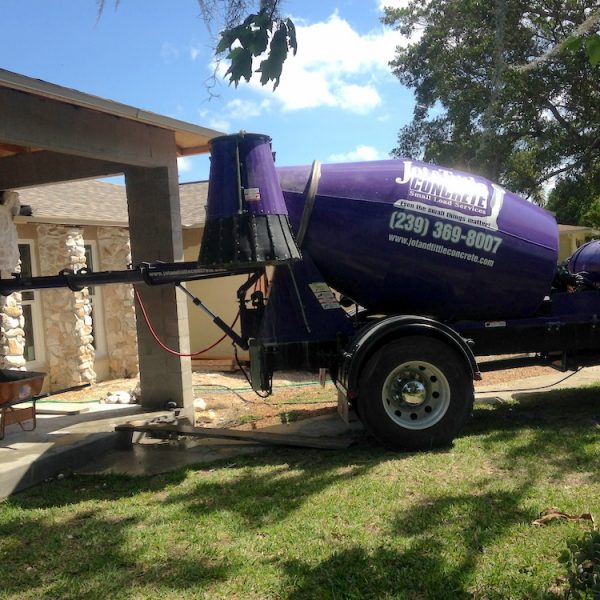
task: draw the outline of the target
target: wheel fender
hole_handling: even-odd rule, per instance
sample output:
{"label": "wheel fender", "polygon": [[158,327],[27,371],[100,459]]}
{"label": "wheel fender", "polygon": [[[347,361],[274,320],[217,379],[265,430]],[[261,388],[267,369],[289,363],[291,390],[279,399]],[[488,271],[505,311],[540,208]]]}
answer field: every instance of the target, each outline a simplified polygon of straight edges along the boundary
{"label": "wheel fender", "polygon": [[479,380],[481,377],[475,357],[467,341],[449,326],[428,317],[404,315],[385,318],[367,326],[358,332],[342,355],[338,379],[350,400],[356,397],[358,388],[358,380],[370,356],[386,343],[394,339],[409,335],[419,335],[433,337],[446,343],[449,347],[454,348],[463,359],[474,380]]}

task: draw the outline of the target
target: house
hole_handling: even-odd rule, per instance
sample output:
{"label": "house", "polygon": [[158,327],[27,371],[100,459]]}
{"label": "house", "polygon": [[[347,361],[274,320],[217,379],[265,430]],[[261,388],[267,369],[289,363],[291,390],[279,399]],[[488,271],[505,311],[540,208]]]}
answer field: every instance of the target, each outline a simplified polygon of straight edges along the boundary
{"label": "house", "polygon": [[[177,157],[208,152],[210,139],[222,134],[217,131],[8,71],[0,69],[0,246],[0,273],[5,279],[20,266],[16,227],[12,219],[18,211],[18,194],[26,189],[68,181],[82,181],[119,174],[124,175],[131,254],[134,262],[157,260],[172,262],[183,258],[183,246],[177,164]],[[172,286],[142,286],[140,292],[157,334],[180,354],[158,352],[153,337],[138,320],[136,325],[142,406],[148,409],[162,409],[168,400],[190,412],[193,408],[191,361],[183,355],[189,350],[189,328],[186,299]],[[53,319],[47,337],[45,360],[50,384],[54,389],[94,380],[93,322],[89,290],[65,290],[47,290],[42,301],[42,312]],[[72,227],[52,223],[26,224],[30,229],[21,233],[23,241],[44,239],[44,251],[30,260],[31,266],[54,273],[62,268],[79,269],[87,262],[81,223],[87,215],[72,206]],[[26,292],[24,297],[0,297],[0,308],[3,330],[0,339],[0,352],[4,366],[18,366],[25,361],[24,313],[33,311],[30,293]],[[98,254],[102,254],[102,247],[124,246],[104,241],[101,235],[97,237]],[[121,312],[131,311],[131,299],[122,298]],[[104,297],[104,311],[112,317],[121,313],[108,309]]]}
{"label": "house", "polygon": [[588,241],[600,237],[600,231],[590,227],[559,224],[558,228],[559,232],[559,262],[562,262],[570,256],[582,245]]}

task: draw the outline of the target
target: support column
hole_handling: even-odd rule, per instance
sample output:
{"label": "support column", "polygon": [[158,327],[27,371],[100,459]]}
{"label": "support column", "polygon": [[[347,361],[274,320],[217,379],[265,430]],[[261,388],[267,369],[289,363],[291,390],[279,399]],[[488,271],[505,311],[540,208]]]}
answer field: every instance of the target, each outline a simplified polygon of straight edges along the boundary
{"label": "support column", "polygon": [[[62,289],[50,289],[41,291],[46,338],[48,380],[51,392],[83,383],[95,383],[94,358],[95,352],[93,346],[91,310],[88,288],[76,292]],[[81,228],[41,224],[37,226],[40,255],[40,270],[42,275],[55,275],[65,268],[76,270],[86,267],[85,250]]]}
{"label": "support column", "polygon": [[[125,284],[106,285],[102,290],[104,306],[106,339],[107,343],[109,364],[110,378],[125,378],[138,376],[139,370],[137,335],[134,303],[133,286]],[[114,227],[98,227],[97,234],[100,259],[102,270],[125,270],[131,263],[131,251],[128,231],[122,228]]]}
{"label": "support column", "polygon": [[[158,260],[169,262],[183,260],[183,249],[177,167],[173,147],[172,162],[163,168],[132,168],[125,171],[129,216],[129,226],[133,263]],[[142,406],[152,409],[162,409],[170,401],[185,409],[186,413],[193,414],[193,397],[190,359],[172,355],[161,349],[149,332],[138,307],[136,308]],[[171,285],[154,287],[143,285],[137,285],[139,291],[156,334],[168,347],[183,353],[189,353],[189,328],[186,299]]]}

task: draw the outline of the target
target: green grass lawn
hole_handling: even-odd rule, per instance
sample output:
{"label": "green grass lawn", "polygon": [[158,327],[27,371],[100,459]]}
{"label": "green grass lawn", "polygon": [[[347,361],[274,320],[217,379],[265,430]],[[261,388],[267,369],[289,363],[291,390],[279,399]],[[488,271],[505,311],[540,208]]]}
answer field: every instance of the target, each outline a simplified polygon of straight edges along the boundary
{"label": "green grass lawn", "polygon": [[347,452],[269,449],[263,454],[148,478],[74,476],[33,488],[0,504],[0,598],[213,598],[240,599],[533,598],[553,598],[556,579],[567,573],[559,558],[569,543],[589,531],[589,522],[558,522],[540,528],[531,524],[543,509],[552,506],[573,514],[588,512],[600,517],[600,387],[528,396],[515,405],[478,406],[467,430],[449,450],[412,454],[396,454],[366,443]]}

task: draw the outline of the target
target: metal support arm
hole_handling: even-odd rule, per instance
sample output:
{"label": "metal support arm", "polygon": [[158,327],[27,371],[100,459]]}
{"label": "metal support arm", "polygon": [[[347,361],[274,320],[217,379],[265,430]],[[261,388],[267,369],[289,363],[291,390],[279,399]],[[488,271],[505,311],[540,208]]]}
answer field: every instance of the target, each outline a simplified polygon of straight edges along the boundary
{"label": "metal support arm", "polygon": [[216,278],[251,272],[256,268],[243,268],[232,270],[199,268],[197,262],[187,262],[169,263],[155,262],[153,263],[144,263],[126,270],[118,271],[91,272],[86,269],[75,272],[71,270],[63,270],[59,274],[51,276],[27,277],[16,276],[8,279],[0,279],[0,294],[5,296],[18,291],[55,288],[68,288],[74,291],[79,291],[85,287],[111,284],[126,283],[130,284],[143,283],[150,285],[177,284],[181,282]]}

